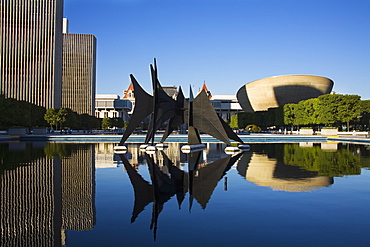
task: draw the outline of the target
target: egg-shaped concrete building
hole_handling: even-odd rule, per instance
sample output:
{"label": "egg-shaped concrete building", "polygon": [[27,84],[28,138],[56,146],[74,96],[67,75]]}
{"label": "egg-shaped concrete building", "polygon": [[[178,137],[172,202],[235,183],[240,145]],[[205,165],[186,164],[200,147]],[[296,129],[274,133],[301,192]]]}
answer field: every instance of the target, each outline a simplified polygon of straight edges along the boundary
{"label": "egg-shaped concrete building", "polygon": [[278,76],[270,77],[250,82],[240,88],[237,93],[237,96],[239,103],[245,112],[265,111],[269,108],[274,108],[290,103],[297,103],[300,101],[318,97],[318,96],[330,93],[334,84],[334,83],[331,79],[319,76],[305,75],[285,75],[283,76]]}

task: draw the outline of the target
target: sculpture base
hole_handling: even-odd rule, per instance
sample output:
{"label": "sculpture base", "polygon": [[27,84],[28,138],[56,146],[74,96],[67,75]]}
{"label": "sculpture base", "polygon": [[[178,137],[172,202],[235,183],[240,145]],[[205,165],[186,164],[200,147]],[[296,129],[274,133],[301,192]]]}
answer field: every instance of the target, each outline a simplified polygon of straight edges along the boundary
{"label": "sculpture base", "polygon": [[145,152],[147,147],[150,145],[148,144],[143,144],[139,146],[139,150],[142,152]]}
{"label": "sculpture base", "polygon": [[117,154],[125,154],[127,151],[127,147],[125,146],[115,146],[114,149],[114,153]]}
{"label": "sculpture base", "polygon": [[226,147],[225,150],[224,150],[226,154],[234,154],[241,151],[240,150],[238,147],[234,147],[230,146],[232,147]]}
{"label": "sculpture base", "polygon": [[155,146],[148,145],[145,150],[146,153],[149,154],[153,154],[157,151],[157,147]]}
{"label": "sculpture base", "polygon": [[159,143],[157,144],[156,145],[157,149],[159,150],[163,150],[167,148],[168,148],[168,144],[164,143]]}
{"label": "sculpture base", "polygon": [[250,145],[246,144],[241,144],[237,147],[242,151],[249,151],[250,149]]}
{"label": "sculpture base", "polygon": [[204,144],[196,144],[192,145],[186,145],[181,147],[181,151],[184,153],[190,153],[204,150],[206,147],[206,145]]}

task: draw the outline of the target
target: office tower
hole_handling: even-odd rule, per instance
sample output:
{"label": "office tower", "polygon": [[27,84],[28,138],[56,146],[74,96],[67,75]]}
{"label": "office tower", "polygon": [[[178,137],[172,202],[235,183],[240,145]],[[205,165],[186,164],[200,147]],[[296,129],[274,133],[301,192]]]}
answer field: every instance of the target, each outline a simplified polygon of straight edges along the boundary
{"label": "office tower", "polygon": [[[96,72],[96,39],[94,35],[86,34],[75,34],[63,33],[63,66],[62,89],[62,108],[69,108],[80,114],[85,114],[94,115],[95,109]],[[66,33],[69,27],[64,27],[63,29]]]}
{"label": "office tower", "polygon": [[63,0],[8,0],[0,2],[0,24],[1,28],[0,43],[0,93],[5,95],[8,98],[13,98],[26,101],[48,108],[61,108],[62,67],[62,30]]}

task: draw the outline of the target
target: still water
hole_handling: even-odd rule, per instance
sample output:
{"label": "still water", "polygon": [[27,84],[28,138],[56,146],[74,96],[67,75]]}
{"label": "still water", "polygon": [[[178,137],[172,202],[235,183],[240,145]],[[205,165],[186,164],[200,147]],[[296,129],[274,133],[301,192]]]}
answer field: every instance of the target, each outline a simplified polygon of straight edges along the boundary
{"label": "still water", "polygon": [[146,155],[138,150],[138,145],[130,143],[128,153],[121,155],[113,154],[113,143],[98,143],[74,144],[70,143],[17,142],[0,144],[1,234],[1,246],[192,246],[370,246],[370,146],[340,143],[303,143],[251,144],[250,151],[229,155],[224,153],[225,145],[218,143],[208,144],[207,150],[189,155],[180,152],[181,143],[172,143],[169,148],[152,155]]}

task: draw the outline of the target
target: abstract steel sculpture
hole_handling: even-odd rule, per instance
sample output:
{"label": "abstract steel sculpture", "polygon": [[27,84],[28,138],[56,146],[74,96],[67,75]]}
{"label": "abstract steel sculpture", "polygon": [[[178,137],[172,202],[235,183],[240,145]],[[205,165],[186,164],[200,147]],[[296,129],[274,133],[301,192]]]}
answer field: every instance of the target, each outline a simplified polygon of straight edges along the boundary
{"label": "abstract steel sculpture", "polygon": [[[221,118],[217,115],[206,93],[202,91],[194,98],[190,87],[190,93],[189,102],[186,101],[180,86],[179,91],[176,101],[170,97],[163,89],[158,79],[156,60],[154,58],[154,66],[150,64],[153,90],[153,96],[149,95],[139,84],[131,73],[130,78],[134,88],[135,100],[135,106],[133,114],[118,146],[115,147],[115,151],[120,150],[125,150],[126,146],[122,146],[136,128],[147,116],[151,115],[150,122],[143,149],[155,151],[154,142],[154,137],[157,130],[167,121],[169,122],[161,141],[163,143],[173,130],[184,124],[188,124],[188,144],[183,150],[192,151],[192,147],[199,149],[205,146],[201,144],[200,131],[204,132],[231,146],[230,139],[243,144],[243,142]],[[241,149],[246,146],[240,146]],[[151,146],[147,145],[151,142]]]}

